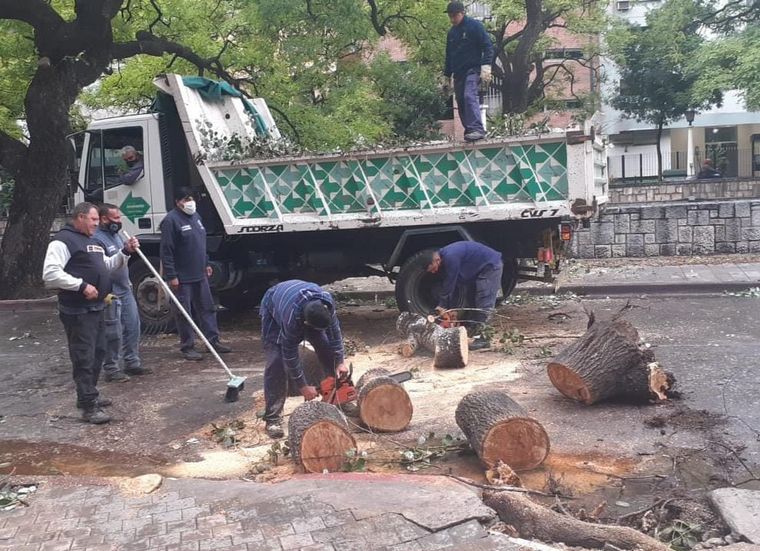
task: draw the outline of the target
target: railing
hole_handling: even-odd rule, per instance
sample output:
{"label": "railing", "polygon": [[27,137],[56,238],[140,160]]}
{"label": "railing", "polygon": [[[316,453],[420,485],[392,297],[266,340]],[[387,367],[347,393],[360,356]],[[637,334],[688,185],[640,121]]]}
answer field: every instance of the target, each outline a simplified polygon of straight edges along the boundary
{"label": "railing", "polygon": [[[693,166],[693,175],[689,176],[688,164],[689,160],[687,152],[681,151],[662,152],[662,174],[664,180],[684,179],[688,178],[701,179],[736,179],[760,177],[760,154],[753,154],[751,150],[722,146],[708,146],[706,151],[696,150],[692,158]],[[614,151],[610,151],[607,160],[608,172],[612,185],[651,184],[658,182],[658,162],[656,152],[626,153],[616,155]],[[706,160],[709,160],[712,171],[702,169]]]}

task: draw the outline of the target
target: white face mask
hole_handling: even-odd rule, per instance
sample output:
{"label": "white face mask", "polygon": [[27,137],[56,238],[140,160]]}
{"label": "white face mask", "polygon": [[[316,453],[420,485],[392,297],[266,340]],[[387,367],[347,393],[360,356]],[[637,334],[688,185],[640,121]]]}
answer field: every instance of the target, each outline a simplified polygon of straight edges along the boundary
{"label": "white face mask", "polygon": [[182,211],[188,215],[193,215],[196,211],[196,202],[191,200],[192,201],[187,201],[181,206]]}

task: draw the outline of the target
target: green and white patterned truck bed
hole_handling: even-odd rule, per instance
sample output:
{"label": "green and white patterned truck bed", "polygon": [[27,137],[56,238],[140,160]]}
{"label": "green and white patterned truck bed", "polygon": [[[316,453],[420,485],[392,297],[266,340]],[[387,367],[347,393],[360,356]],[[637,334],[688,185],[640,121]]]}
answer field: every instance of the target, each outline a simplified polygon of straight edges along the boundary
{"label": "green and white patterned truck bed", "polygon": [[[369,225],[418,225],[543,217],[573,216],[570,206],[580,200],[587,205],[606,200],[603,149],[588,136],[570,140],[561,132],[544,136],[480,141],[473,144],[445,143],[398,149],[309,157],[235,161],[204,161],[199,164],[201,175],[225,225],[227,233],[257,233],[261,231],[306,231],[365,227]],[[206,102],[171,74],[162,88],[174,95],[192,153],[198,159],[214,158],[206,139],[209,127],[226,136],[253,131],[239,99],[229,97],[219,102]],[[256,100],[255,107],[274,135],[278,135],[271,115],[262,100]]]}

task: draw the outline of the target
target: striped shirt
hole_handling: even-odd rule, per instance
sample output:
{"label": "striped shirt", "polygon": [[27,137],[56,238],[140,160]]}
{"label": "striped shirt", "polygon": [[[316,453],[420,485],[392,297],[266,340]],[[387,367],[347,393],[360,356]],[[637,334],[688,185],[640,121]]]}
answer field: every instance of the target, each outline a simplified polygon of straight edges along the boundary
{"label": "striped shirt", "polygon": [[288,280],[280,283],[270,288],[263,297],[260,309],[260,315],[262,319],[262,341],[267,345],[277,345],[281,348],[284,364],[291,379],[299,388],[307,384],[303,371],[299,363],[299,345],[304,339],[304,323],[303,308],[311,300],[320,300],[326,304],[332,313],[332,321],[326,330],[326,337],[335,356],[336,364],[342,363],[344,358],[342,335],[335,311],[335,305],[332,295],[315,284],[299,280]]}

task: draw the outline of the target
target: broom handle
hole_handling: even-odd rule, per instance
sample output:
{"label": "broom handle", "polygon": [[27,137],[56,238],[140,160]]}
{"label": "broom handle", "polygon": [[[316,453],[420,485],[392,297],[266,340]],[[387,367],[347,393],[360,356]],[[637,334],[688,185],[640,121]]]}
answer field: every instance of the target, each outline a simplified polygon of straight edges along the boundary
{"label": "broom handle", "polygon": [[[139,256],[162,286],[164,290],[170,298],[186,320],[191,326],[197,335],[202,341],[218,362],[224,369],[230,378],[234,378],[234,376],[226,364],[202,332],[195,323],[187,311],[186,311],[168,285],[163,279],[139,247],[134,250]],[[131,236],[124,230],[122,230],[123,235],[129,240]]]}

